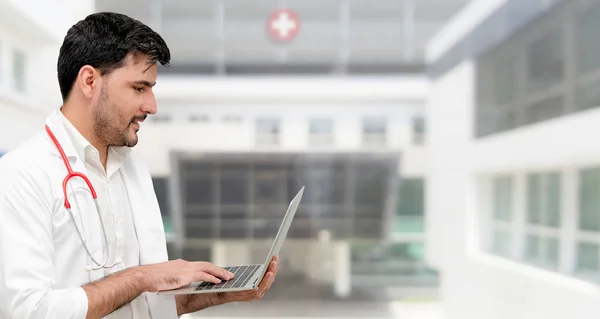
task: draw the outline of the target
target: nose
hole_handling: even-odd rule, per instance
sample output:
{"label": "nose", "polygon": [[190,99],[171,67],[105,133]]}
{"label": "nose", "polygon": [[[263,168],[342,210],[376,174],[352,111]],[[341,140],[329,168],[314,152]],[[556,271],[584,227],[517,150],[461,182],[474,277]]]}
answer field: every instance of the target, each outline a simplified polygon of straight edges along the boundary
{"label": "nose", "polygon": [[145,114],[149,114],[153,115],[156,114],[157,110],[157,102],[155,97],[152,93],[149,98],[145,99],[144,103],[143,103],[141,111]]}

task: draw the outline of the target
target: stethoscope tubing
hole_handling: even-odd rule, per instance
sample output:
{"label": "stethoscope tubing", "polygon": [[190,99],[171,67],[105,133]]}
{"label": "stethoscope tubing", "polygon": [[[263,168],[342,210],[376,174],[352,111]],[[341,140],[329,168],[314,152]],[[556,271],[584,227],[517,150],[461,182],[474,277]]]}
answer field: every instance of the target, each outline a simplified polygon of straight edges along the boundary
{"label": "stethoscope tubing", "polygon": [[[93,186],[87,176],[79,172],[74,172],[61,145],[49,127],[46,125],[45,130],[58,150],[68,173],[64,179],[62,184],[64,200],[64,206],[69,213],[84,248],[91,259],[98,267],[93,267],[89,266],[85,268],[88,270],[99,270],[105,268],[112,268],[119,263],[115,262],[111,265],[106,265],[110,257],[110,252],[108,251],[108,241],[105,226],[100,212],[100,208],[97,199],[97,194]],[[90,191],[102,228],[105,247],[107,248],[107,252],[103,262],[99,263],[89,249],[83,236],[79,228],[76,223],[67,194],[67,187],[68,183],[71,179],[77,177],[81,178],[87,185]]]}

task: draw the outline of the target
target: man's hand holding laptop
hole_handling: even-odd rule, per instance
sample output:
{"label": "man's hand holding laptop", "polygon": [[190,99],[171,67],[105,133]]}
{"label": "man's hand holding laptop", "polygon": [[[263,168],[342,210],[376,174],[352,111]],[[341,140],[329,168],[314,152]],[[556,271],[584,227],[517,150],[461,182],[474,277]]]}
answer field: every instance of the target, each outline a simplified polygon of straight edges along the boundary
{"label": "man's hand holding laptop", "polygon": [[[217,292],[213,294],[184,294],[175,296],[178,307],[177,311],[178,315],[199,311],[208,307],[220,305],[232,302],[248,302],[263,298],[265,294],[270,288],[275,279],[278,270],[279,256],[274,256],[264,277],[256,289],[250,290],[227,292]],[[209,271],[206,275],[206,280],[216,284],[220,283],[220,279],[217,279],[217,276],[224,280],[228,280],[232,279],[227,271],[219,267],[223,271]]]}

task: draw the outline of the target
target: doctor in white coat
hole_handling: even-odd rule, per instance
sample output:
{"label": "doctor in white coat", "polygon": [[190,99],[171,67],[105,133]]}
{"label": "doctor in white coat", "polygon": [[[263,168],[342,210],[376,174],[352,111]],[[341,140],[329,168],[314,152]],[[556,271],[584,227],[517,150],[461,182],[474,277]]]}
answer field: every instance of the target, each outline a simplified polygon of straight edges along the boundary
{"label": "doctor in white coat", "polygon": [[277,272],[277,256],[257,290],[245,292],[173,296],[158,295],[150,292],[181,287],[193,281],[209,281],[217,283],[232,278],[232,274],[208,262],[168,261],[164,231],[161,216],[148,169],[131,149],[137,143],[140,124],[148,115],[155,114],[157,107],[152,89],[157,79],[157,63],[168,65],[170,58],[169,49],[161,37],[145,25],[124,15],[113,13],[96,13],[79,22],[68,31],[59,55],[58,78],[64,105],[48,116],[46,124],[35,137],[0,159],[0,319],[82,319],[86,318],[137,319],[170,319],[208,307],[235,301],[249,301],[261,298],[270,287]]}

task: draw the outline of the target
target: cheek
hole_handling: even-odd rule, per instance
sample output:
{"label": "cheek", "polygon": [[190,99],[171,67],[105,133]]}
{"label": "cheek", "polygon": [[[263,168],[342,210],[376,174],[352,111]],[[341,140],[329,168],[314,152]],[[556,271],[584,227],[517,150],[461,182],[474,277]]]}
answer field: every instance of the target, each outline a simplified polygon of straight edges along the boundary
{"label": "cheek", "polygon": [[129,123],[136,113],[132,113],[132,108],[124,101],[116,101],[111,104],[111,108],[110,115],[112,119],[116,122],[123,123]]}

